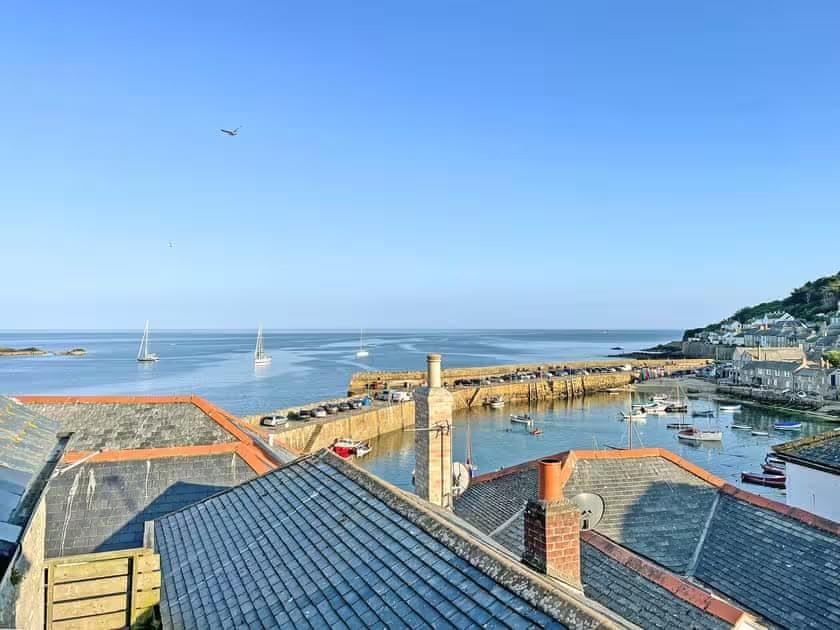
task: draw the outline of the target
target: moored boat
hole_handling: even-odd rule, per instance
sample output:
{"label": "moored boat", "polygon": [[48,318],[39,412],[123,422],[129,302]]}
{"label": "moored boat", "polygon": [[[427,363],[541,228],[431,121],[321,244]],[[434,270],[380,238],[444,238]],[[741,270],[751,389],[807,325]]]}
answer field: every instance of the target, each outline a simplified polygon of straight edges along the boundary
{"label": "moored boat", "polygon": [[719,407],[720,411],[729,412],[736,412],[741,410],[741,404],[730,404],[728,405],[720,405]]}
{"label": "moored boat", "polygon": [[692,414],[693,417],[714,417],[714,410],[709,409],[707,410],[703,410],[693,411]]}
{"label": "moored boat", "polygon": [[690,423],[676,422],[678,423],[668,423],[665,428],[672,429],[684,429],[691,428],[693,425]]}
{"label": "moored boat", "polygon": [[495,409],[499,409],[503,408],[505,404],[505,399],[501,396],[493,396],[487,400],[487,404],[490,408]]}
{"label": "moored boat", "polygon": [[670,413],[684,413],[688,411],[688,404],[679,403],[677,404],[670,404],[665,406],[665,412]]}
{"label": "moored boat", "polygon": [[751,430],[751,435],[756,436],[769,436],[769,432],[765,431],[757,430],[753,430],[752,432]]}
{"label": "moored boat", "polygon": [[770,487],[785,488],[786,484],[786,475],[776,475],[745,472],[741,472],[741,478],[742,482],[751,483]]}
{"label": "moored boat", "polygon": [[764,462],[761,466],[765,474],[776,475],[786,475],[786,467],[776,465],[765,463]]}
{"label": "moored boat", "polygon": [[510,423],[522,424],[530,426],[533,422],[533,419],[527,414],[512,414],[510,417]]}
{"label": "moored boat", "polygon": [[638,422],[646,422],[646,413],[644,412],[634,410],[630,413],[624,412],[620,412],[620,416],[623,420],[627,421]]}
{"label": "moored boat", "polygon": [[368,444],[364,442],[347,438],[340,438],[335,441],[331,448],[336,454],[344,458],[355,457],[361,457],[368,454],[371,450]]}
{"label": "moored boat", "polygon": [[749,425],[735,424],[731,424],[729,428],[736,430],[750,430],[753,428]]}
{"label": "moored boat", "polygon": [[801,429],[803,423],[795,421],[782,421],[774,423],[773,428],[780,431],[795,431]]}
{"label": "moored boat", "polygon": [[722,441],[722,431],[705,431],[695,427],[691,427],[686,429],[679,431],[677,435],[678,439],[693,442],[700,442],[711,441],[718,442]]}

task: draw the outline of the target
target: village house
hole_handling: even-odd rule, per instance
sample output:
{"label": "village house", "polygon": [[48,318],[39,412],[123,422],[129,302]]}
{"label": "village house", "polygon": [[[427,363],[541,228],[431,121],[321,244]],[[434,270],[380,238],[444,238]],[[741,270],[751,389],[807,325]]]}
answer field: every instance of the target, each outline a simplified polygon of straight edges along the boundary
{"label": "village house", "polygon": [[736,382],[741,382],[748,383],[749,381],[743,379],[742,374],[743,369],[750,363],[756,361],[775,361],[792,362],[801,365],[806,361],[806,356],[804,350],[800,347],[785,347],[775,348],[753,347],[746,346],[736,348],[733,353],[732,363],[733,367],[733,377]]}
{"label": "village house", "polygon": [[795,387],[795,373],[802,365],[794,362],[776,361],[753,361],[746,364],[740,371],[739,382],[742,384],[780,391],[793,391]]}
{"label": "village house", "polygon": [[840,523],[840,432],[829,431],[818,435],[803,438],[772,447],[777,456],[786,462],[787,483],[786,488],[786,501],[789,506],[805,510]]}

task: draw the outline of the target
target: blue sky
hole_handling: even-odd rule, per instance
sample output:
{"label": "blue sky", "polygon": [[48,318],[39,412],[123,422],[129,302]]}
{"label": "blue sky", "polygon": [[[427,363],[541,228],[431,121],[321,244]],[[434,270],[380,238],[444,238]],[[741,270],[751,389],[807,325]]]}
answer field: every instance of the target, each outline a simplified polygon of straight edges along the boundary
{"label": "blue sky", "polygon": [[[0,328],[132,328],[149,318],[159,327],[248,327],[260,321],[271,328],[437,327],[690,327],[718,319],[743,305],[777,297],[809,279],[839,271],[840,208],[840,7],[836,3],[696,2],[455,2],[312,2],[300,3],[24,3],[6,4],[0,28],[0,119],[0,223],[2,227]],[[224,137],[218,128],[243,125],[238,138]]]}

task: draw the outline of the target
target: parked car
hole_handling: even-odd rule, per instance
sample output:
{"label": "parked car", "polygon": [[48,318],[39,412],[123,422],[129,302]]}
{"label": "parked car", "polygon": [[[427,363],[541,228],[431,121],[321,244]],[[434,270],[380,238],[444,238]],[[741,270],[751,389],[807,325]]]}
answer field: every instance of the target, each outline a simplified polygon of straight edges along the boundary
{"label": "parked car", "polygon": [[318,418],[322,418],[327,416],[327,412],[325,408],[321,407],[319,407],[312,410],[312,416]]}
{"label": "parked car", "polygon": [[341,412],[345,412],[350,410],[351,409],[351,405],[347,402],[342,402],[338,404],[338,411]]}
{"label": "parked car", "polygon": [[375,399],[378,400],[385,401],[389,401],[391,393],[388,389],[377,392],[375,395]]}
{"label": "parked car", "polygon": [[361,409],[363,405],[363,401],[360,399],[353,399],[349,403],[353,410],[354,409]]}
{"label": "parked car", "polygon": [[338,405],[334,404],[329,404],[324,407],[326,411],[326,413],[332,415],[338,413],[339,409]]}
{"label": "parked car", "polygon": [[393,402],[404,402],[412,400],[412,396],[411,392],[403,391],[392,391],[390,400]]}
{"label": "parked car", "polygon": [[312,412],[310,410],[306,409],[302,409],[297,412],[297,416],[299,420],[308,420],[312,416]]}
{"label": "parked car", "polygon": [[263,426],[274,427],[274,428],[283,426],[287,424],[287,419],[285,416],[276,414],[262,417],[259,423]]}

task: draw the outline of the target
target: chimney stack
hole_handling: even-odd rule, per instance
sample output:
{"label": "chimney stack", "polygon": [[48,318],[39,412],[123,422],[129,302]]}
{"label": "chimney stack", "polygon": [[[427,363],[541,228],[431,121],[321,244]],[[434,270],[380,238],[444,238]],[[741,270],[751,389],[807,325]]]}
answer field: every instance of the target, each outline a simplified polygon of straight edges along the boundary
{"label": "chimney stack", "polygon": [[524,539],[525,550],[523,561],[538,571],[552,577],[556,577],[576,587],[580,588],[580,510],[574,503],[565,500],[561,480],[562,462],[554,458],[539,461],[538,468],[538,499],[529,500],[525,510]]}
{"label": "chimney stack", "polygon": [[451,434],[453,401],[451,392],[441,386],[441,354],[429,354],[427,358],[427,386],[415,389],[415,489],[418,496],[436,505],[452,508],[452,438]]}

